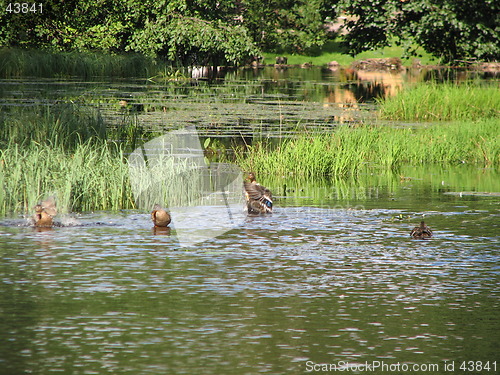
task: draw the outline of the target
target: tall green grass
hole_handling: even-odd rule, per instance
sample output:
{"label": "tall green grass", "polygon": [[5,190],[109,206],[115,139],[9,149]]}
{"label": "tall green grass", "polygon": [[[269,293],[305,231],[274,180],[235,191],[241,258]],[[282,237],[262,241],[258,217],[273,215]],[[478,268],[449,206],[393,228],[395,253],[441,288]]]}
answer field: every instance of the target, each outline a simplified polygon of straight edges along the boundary
{"label": "tall green grass", "polygon": [[60,146],[69,149],[92,138],[106,139],[106,128],[98,111],[69,104],[62,104],[53,106],[25,106],[2,108],[0,115],[0,146],[7,147],[11,144],[22,146],[29,145],[33,142],[39,144],[50,144],[56,147]]}
{"label": "tall green grass", "polygon": [[49,195],[55,195],[60,211],[78,211],[102,209],[118,209],[135,207],[128,177],[128,167],[124,160],[123,149],[114,143],[110,144],[104,141],[94,142],[89,141],[77,145],[73,151],[69,152],[61,145],[55,146],[38,144],[34,142],[27,146],[12,144],[7,148],[0,150],[0,212],[17,212],[30,210],[40,200]]}
{"label": "tall green grass", "polygon": [[419,84],[409,89],[401,91],[398,95],[380,101],[380,114],[381,118],[406,121],[439,121],[468,120],[480,118],[487,118],[500,117],[500,98],[498,87],[482,87],[478,85],[462,84],[446,84],[429,83],[425,84]]}
{"label": "tall green grass", "polygon": [[238,154],[238,163],[245,169],[264,174],[285,176],[293,174],[311,177],[328,175],[333,176],[350,176],[355,175],[368,166],[394,169],[406,164],[415,165],[468,163],[473,164],[498,166],[500,162],[500,138],[497,119],[485,119],[478,121],[465,121],[417,127],[397,128],[385,125],[362,125],[357,127],[341,126],[333,133],[309,134],[285,141],[280,145],[274,148],[261,142],[251,146],[247,154]]}
{"label": "tall green grass", "polygon": [[52,52],[34,49],[0,48],[0,77],[7,78],[24,77],[28,76],[45,77],[75,76],[82,77],[142,77],[147,78],[157,74],[163,68],[154,60],[138,54],[114,55],[99,53],[61,52]]}
{"label": "tall green grass", "polygon": [[116,140],[129,150],[134,149],[140,141],[148,136],[145,130],[138,122],[135,116],[125,113],[121,119],[121,122],[112,127],[106,125],[98,109],[70,103],[61,103],[53,105],[4,107],[0,108],[0,148],[7,148],[11,145],[28,146],[33,143],[43,145],[49,145],[55,147],[61,147],[68,151],[72,150],[77,146],[92,140]]}
{"label": "tall green grass", "polygon": [[[91,138],[85,142],[77,144],[70,151],[63,145],[44,144],[33,142],[21,145],[12,142],[5,148],[0,150],[0,213],[13,212],[30,212],[37,202],[51,195],[55,196],[58,208],[60,212],[99,210],[113,210],[131,208],[151,208],[154,203],[173,205],[191,205],[200,201],[203,196],[205,203],[210,202],[204,197],[213,192],[213,185],[219,175],[203,173],[199,165],[188,158],[173,158],[168,152],[149,158],[141,163],[136,161],[131,164],[122,144]],[[165,151],[162,147],[155,151]]]}
{"label": "tall green grass", "polygon": [[[134,208],[137,202],[143,207],[151,207],[155,203],[167,203],[171,205],[188,204],[200,198],[207,185],[207,177],[200,174],[196,164],[189,163],[189,159],[174,159],[168,154],[162,154],[156,159],[150,157],[147,163],[129,165],[128,154],[156,133],[145,134],[134,116],[124,115],[123,122],[112,128],[107,128],[97,110],[83,106],[62,103],[54,106],[13,107],[1,108],[0,117],[0,213],[30,211],[37,202],[50,195],[55,195],[60,212]],[[165,151],[159,145],[155,151]]]}
{"label": "tall green grass", "polygon": [[130,151],[144,134],[135,122],[126,120],[117,127],[109,129],[97,110],[74,104],[61,103],[53,106],[11,107],[2,107],[0,114],[0,212],[16,212],[29,210],[40,200],[49,195],[55,195],[60,211],[73,211],[130,208],[135,206],[129,181],[129,174],[125,152]]}

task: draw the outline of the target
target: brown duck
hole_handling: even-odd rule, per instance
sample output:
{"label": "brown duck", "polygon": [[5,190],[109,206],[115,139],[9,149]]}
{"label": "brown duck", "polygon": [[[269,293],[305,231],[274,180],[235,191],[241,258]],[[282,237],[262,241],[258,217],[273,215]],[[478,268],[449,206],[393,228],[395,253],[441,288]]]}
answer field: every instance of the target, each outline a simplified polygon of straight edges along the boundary
{"label": "brown duck", "polygon": [[420,226],[418,226],[413,229],[410,234],[412,237],[417,238],[423,239],[432,237],[432,232],[430,228],[426,225],[424,221],[421,221]]}
{"label": "brown duck", "polygon": [[272,199],[272,194],[270,190],[256,182],[254,173],[248,173],[247,181],[244,182],[245,195],[247,203],[247,210],[249,214],[259,214],[272,213],[273,202]]}
{"label": "brown duck", "polygon": [[55,205],[55,201],[53,197],[49,197],[49,198],[42,202],[38,204],[34,207],[35,213],[33,216],[33,222],[34,226],[39,227],[50,227],[54,226],[53,219],[57,214],[57,209]]}
{"label": "brown duck", "polygon": [[151,214],[151,218],[153,222],[155,227],[166,227],[170,224],[171,220],[171,217],[169,213],[159,205],[155,204],[153,208],[153,210]]}

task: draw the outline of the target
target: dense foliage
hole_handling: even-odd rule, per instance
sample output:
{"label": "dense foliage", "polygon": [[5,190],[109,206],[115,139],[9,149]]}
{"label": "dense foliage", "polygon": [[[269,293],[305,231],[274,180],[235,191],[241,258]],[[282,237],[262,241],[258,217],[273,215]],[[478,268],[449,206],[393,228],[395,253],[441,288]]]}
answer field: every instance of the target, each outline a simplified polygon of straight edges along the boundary
{"label": "dense foliage", "polygon": [[266,51],[301,53],[310,53],[313,49],[323,46],[329,37],[325,27],[325,20],[336,18],[335,2],[324,0],[299,1],[295,0],[265,0],[261,1],[243,0],[241,4],[241,15],[243,24],[248,28],[257,46]]}
{"label": "dense foliage", "polygon": [[45,48],[62,51],[93,51],[98,50],[110,52],[135,51],[154,57],[161,57],[180,64],[219,65],[246,62],[260,53],[260,48],[307,52],[309,48],[321,46],[328,38],[323,26],[324,19],[329,13],[334,14],[334,8],[325,6],[326,0],[289,0],[285,1],[271,0],[254,1],[246,0],[237,1],[223,0],[126,0],[118,2],[109,0],[71,0],[62,2],[58,0],[43,1],[43,14],[36,8],[36,12],[18,13],[1,11],[0,16],[0,45]]}
{"label": "dense foliage", "polygon": [[426,51],[437,57],[441,57],[445,61],[478,59],[485,60],[500,60],[500,3],[495,0],[425,0],[419,1],[397,0],[342,0],[340,5],[345,12],[354,17],[348,23],[349,33],[346,37],[346,42],[352,54],[378,47],[389,45],[395,38],[397,42],[406,46],[409,53],[413,53],[411,44],[423,47]]}
{"label": "dense foliage", "polygon": [[33,7],[15,10],[12,3],[0,0],[2,8],[0,14],[0,46],[44,48],[59,51],[102,51],[114,53],[130,51],[161,58],[183,65],[212,65],[239,64],[247,62],[262,52],[313,54],[334,36],[325,26],[341,13],[347,17],[348,34],[343,38],[351,54],[388,45],[394,41],[405,46],[411,55],[419,45],[428,52],[447,61],[472,59],[493,60],[500,58],[500,2],[493,0],[426,0],[420,1],[398,0],[137,0],[46,0]]}

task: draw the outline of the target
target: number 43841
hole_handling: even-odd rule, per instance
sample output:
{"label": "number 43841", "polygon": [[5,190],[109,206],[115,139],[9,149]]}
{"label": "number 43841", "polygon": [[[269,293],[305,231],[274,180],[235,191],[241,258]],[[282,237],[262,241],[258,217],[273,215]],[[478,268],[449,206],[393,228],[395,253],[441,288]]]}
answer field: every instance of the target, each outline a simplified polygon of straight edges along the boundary
{"label": "number 43841", "polygon": [[11,13],[19,14],[20,13],[42,13],[43,11],[43,4],[41,3],[8,3],[6,8],[6,12]]}
{"label": "number 43841", "polygon": [[487,362],[477,361],[465,361],[460,363],[460,370],[465,371],[472,371],[476,372],[487,371],[493,370],[491,371],[495,372],[497,371],[497,363],[496,361],[492,362],[488,361]]}

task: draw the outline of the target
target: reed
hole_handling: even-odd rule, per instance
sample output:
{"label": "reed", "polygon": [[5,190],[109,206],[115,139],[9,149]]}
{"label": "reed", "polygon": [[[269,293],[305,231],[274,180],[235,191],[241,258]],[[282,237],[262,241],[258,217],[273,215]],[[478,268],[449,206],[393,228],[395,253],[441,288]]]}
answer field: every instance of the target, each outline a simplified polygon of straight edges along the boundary
{"label": "reed", "polygon": [[146,78],[156,74],[160,64],[153,60],[142,55],[134,54],[115,55],[100,53],[62,52],[52,52],[34,49],[2,48],[0,52],[0,77],[7,78],[24,77],[28,76],[45,77],[75,76],[82,77],[142,77]]}
{"label": "reed", "polygon": [[325,175],[342,177],[355,175],[367,167],[381,167],[387,169],[395,169],[403,165],[452,164],[462,163],[500,166],[500,138],[497,119],[485,119],[480,121],[464,121],[426,126],[422,125],[414,127],[396,128],[384,125],[362,125],[357,127],[341,126],[333,133],[307,134],[294,139],[290,139],[275,147],[259,142],[250,147],[247,153],[237,155],[237,161],[245,170],[252,170],[260,174],[286,176],[297,175],[312,177]]}
{"label": "reed", "polygon": [[[0,114],[0,188],[0,212],[27,212],[39,201],[49,195],[55,195],[61,211],[78,211],[131,208],[136,206],[137,196],[133,196],[129,166],[125,155],[136,148],[136,144],[154,136],[153,132],[145,134],[143,127],[139,125],[135,116],[124,115],[118,126],[107,128],[98,110],[74,104],[61,104],[50,106],[16,107],[4,108]],[[164,202],[179,204],[193,201],[200,197],[201,176],[190,166],[185,166],[168,159],[140,171],[134,169],[133,180],[152,185],[148,197],[153,203]],[[148,180],[148,175],[160,178],[159,182],[153,178]]]}
{"label": "reed", "polygon": [[143,208],[151,208],[156,202],[162,205],[175,206],[188,206],[198,201],[203,197],[204,179],[201,170],[197,164],[188,159],[180,160],[167,154],[160,154],[155,158],[150,158],[146,161],[137,162],[137,158],[129,159],[129,166],[130,180],[134,194],[138,207]]}
{"label": "reed", "polygon": [[[70,153],[62,145],[56,146],[35,143],[25,146],[14,144],[0,151],[0,213],[15,212],[30,212],[36,203],[50,195],[54,195],[60,212],[99,210],[112,210],[132,208],[150,209],[155,203],[172,206],[188,206],[202,203],[207,204],[215,200],[220,203],[220,196],[207,201],[211,193],[221,191],[226,184],[218,170],[205,168],[188,159],[174,158],[164,154],[155,159],[149,158],[147,163],[130,162],[123,150],[123,146],[113,142],[91,140],[77,145]],[[240,171],[237,167],[229,177],[233,180]],[[232,192],[241,191],[241,185],[232,188]]]}
{"label": "reed", "polygon": [[426,84],[419,84],[407,90],[403,90],[396,96],[380,100],[380,114],[382,118],[403,121],[443,121],[468,120],[482,118],[500,117],[500,95],[498,95],[498,87],[483,87],[479,85],[463,84],[446,84],[428,83]]}
{"label": "reed", "polygon": [[32,143],[56,147],[61,147],[68,151],[72,150],[77,146],[89,141],[112,140],[120,143],[128,150],[133,150],[138,143],[149,137],[155,136],[152,132],[147,132],[139,123],[136,116],[129,114],[124,114],[115,126],[107,126],[98,109],[71,103],[60,103],[52,105],[3,107],[0,113],[0,148],[7,148],[11,145],[28,146]]}
{"label": "reed", "polygon": [[25,106],[5,108],[0,113],[0,145],[5,147],[9,144],[28,145],[32,142],[40,144],[50,144],[56,147],[60,146],[69,149],[92,138],[106,139],[106,128],[98,111],[69,104],[60,104],[53,106]]}
{"label": "reed", "polygon": [[122,149],[118,144],[102,141],[82,143],[76,146],[73,152],[69,153],[61,146],[44,145],[33,143],[24,147],[14,144],[0,151],[0,212],[28,212],[38,201],[49,195],[55,195],[60,212],[109,209],[133,208],[134,204],[128,176],[128,169]]}

